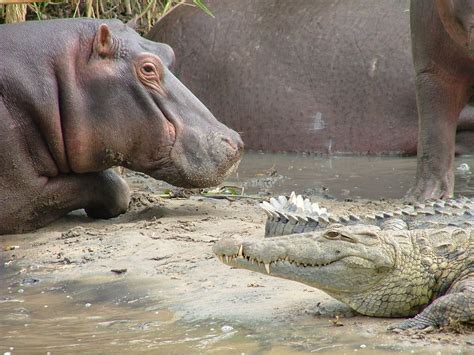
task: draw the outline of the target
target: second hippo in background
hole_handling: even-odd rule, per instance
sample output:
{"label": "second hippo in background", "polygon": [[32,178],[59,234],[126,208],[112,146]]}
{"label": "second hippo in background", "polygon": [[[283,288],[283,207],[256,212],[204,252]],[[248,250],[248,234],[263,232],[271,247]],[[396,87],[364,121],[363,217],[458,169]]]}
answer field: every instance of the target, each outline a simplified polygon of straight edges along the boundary
{"label": "second hippo in background", "polygon": [[[292,0],[241,1],[227,0],[210,0],[206,2],[215,17],[211,18],[198,9],[188,6],[179,6],[162,18],[146,37],[172,45],[180,59],[173,71],[223,122],[241,134],[247,148],[270,151],[314,152],[328,154],[417,154],[417,116],[413,67],[410,46],[409,1],[351,0]],[[474,114],[467,112],[459,126],[461,131],[457,152],[472,152]]]}
{"label": "second hippo in background", "polygon": [[416,184],[410,193],[418,199],[443,198],[452,196],[454,187],[454,163],[456,136],[456,128],[460,119],[468,112],[472,112],[472,107],[468,105],[472,98],[472,90],[474,83],[474,0],[413,0],[410,7],[413,58],[416,72],[416,86],[419,116],[418,160]]}

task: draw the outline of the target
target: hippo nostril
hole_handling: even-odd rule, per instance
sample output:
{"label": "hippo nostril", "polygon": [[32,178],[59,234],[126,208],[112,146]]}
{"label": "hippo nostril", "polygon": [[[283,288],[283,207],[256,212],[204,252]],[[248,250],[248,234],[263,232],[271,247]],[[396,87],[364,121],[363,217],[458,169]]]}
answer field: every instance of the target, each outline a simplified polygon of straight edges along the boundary
{"label": "hippo nostril", "polygon": [[234,151],[240,151],[243,149],[244,145],[242,141],[239,136],[237,139],[233,139],[228,137],[222,137],[222,141],[226,142]]}

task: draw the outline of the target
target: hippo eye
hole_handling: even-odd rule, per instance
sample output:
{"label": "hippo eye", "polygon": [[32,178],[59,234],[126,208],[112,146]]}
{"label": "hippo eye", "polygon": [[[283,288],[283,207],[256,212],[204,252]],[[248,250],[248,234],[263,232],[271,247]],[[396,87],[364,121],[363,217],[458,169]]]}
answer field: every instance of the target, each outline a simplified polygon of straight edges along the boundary
{"label": "hippo eye", "polygon": [[151,63],[146,63],[142,65],[142,71],[145,73],[150,74],[154,72],[155,72],[155,65]]}

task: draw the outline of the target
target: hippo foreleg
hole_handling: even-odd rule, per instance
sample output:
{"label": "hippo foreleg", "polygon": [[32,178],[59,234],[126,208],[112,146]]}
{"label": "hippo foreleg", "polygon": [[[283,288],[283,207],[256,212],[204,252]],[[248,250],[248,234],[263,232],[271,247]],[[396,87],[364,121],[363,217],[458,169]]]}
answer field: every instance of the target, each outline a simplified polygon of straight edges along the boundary
{"label": "hippo foreleg", "polygon": [[109,169],[102,172],[94,174],[90,177],[93,181],[88,191],[90,194],[87,202],[85,205],[85,210],[89,217],[106,219],[115,217],[125,212],[128,207],[130,199],[130,192],[127,183],[116,173],[113,170]]}
{"label": "hippo foreleg", "polygon": [[96,218],[111,218],[119,215],[127,210],[130,198],[129,188],[125,181],[116,173],[113,170],[109,169],[104,171],[96,173],[79,174],[63,175],[49,180],[45,192],[41,199],[47,201],[52,198],[53,204],[49,210],[45,205],[44,217],[39,219],[41,223],[48,218],[51,220],[57,219],[65,213],[75,209],[84,208],[89,217]]}
{"label": "hippo foreleg", "polygon": [[410,190],[409,195],[419,200],[445,198],[452,197],[454,185],[454,169],[455,141],[457,120],[461,111],[466,105],[468,101],[467,90],[467,83],[461,81],[457,78],[433,70],[433,72],[423,72],[418,74],[416,78],[417,96],[419,120],[418,149],[418,160],[415,186]]}
{"label": "hippo foreleg", "polygon": [[109,218],[117,216],[127,210],[130,198],[129,188],[125,181],[110,169],[98,173],[76,174],[65,174],[49,179],[38,195],[31,198],[32,191],[25,190],[25,196],[19,196],[18,207],[5,215],[0,212],[0,233],[10,233],[30,231],[46,225],[73,210],[84,208],[89,216],[95,218]]}

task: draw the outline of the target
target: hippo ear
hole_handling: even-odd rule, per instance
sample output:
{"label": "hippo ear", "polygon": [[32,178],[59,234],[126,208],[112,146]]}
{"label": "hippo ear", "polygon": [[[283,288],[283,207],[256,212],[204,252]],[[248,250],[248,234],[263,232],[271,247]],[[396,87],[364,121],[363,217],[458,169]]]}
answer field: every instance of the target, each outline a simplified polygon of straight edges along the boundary
{"label": "hippo ear", "polygon": [[112,35],[109,27],[105,24],[101,24],[98,29],[94,41],[94,50],[100,57],[105,58],[110,58],[115,56],[113,41]]}

